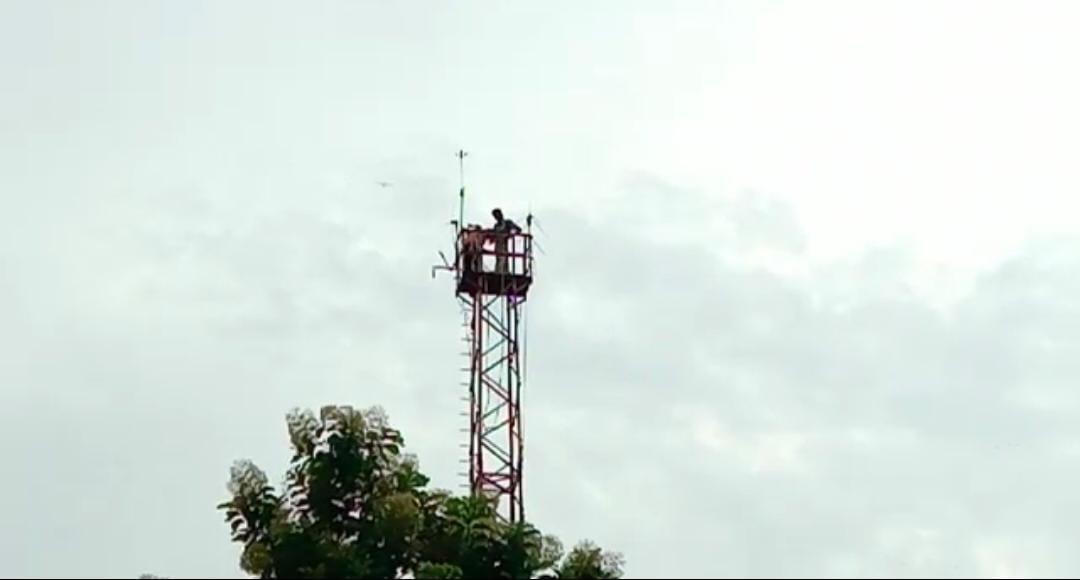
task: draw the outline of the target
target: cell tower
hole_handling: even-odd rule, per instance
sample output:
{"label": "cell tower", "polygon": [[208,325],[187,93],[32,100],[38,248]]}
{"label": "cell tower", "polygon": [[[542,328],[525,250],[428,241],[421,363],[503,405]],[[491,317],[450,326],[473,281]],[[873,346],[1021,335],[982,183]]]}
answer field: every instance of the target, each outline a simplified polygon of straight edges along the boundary
{"label": "cell tower", "polygon": [[462,176],[458,220],[454,221],[454,258],[452,264],[443,254],[443,265],[432,270],[449,270],[455,275],[455,294],[463,314],[464,341],[469,349],[464,354],[469,364],[462,369],[469,377],[461,385],[468,388],[467,396],[469,425],[468,460],[468,483],[472,495],[490,497],[495,499],[499,515],[511,522],[524,521],[523,475],[524,451],[522,427],[521,396],[525,375],[522,365],[524,337],[521,327],[527,295],[532,283],[533,261],[531,227],[531,214],[526,220],[526,231],[522,230],[509,221],[492,228],[464,224],[464,151],[458,151]]}

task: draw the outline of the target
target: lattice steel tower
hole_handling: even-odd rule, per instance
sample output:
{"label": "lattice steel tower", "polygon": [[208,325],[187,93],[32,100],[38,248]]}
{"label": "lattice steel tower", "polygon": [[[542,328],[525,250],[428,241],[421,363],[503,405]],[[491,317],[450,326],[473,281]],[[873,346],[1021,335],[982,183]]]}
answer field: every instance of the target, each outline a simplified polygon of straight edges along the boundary
{"label": "lattice steel tower", "polygon": [[[469,390],[463,398],[468,403],[468,482],[472,494],[495,498],[501,516],[512,522],[524,521],[523,475],[524,451],[522,426],[521,397],[525,376],[522,366],[524,338],[522,323],[527,296],[533,280],[531,215],[527,217],[524,232],[507,219],[493,227],[467,226],[463,223],[465,189],[463,182],[460,191],[459,219],[454,222],[454,258],[452,263],[443,256],[443,265],[434,269],[454,272],[456,285],[455,293],[462,311],[464,336],[467,379],[461,384]],[[457,153],[462,165],[462,183],[464,150]]]}

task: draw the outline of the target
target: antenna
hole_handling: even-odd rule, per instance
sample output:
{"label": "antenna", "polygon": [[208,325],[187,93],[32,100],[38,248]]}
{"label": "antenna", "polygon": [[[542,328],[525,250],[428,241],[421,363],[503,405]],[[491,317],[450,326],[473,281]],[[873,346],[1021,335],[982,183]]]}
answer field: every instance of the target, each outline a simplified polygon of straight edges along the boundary
{"label": "antenna", "polygon": [[464,223],[463,219],[465,195],[464,166],[464,158],[469,154],[462,149],[457,152],[456,155],[459,159],[460,186],[459,195],[459,211],[458,228],[464,228]]}

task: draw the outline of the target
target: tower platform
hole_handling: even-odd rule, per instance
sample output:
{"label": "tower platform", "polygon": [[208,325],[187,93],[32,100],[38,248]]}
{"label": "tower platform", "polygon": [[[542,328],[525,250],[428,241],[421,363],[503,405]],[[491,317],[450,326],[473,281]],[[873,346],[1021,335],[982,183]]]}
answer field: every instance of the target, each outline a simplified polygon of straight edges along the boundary
{"label": "tower platform", "polygon": [[457,293],[461,295],[507,296],[521,298],[526,297],[533,281],[532,272],[532,236],[527,233],[500,233],[484,229],[475,228],[462,230],[458,237],[456,251]]}
{"label": "tower platform", "polygon": [[490,296],[494,295],[521,298],[526,297],[532,283],[532,277],[525,275],[500,274],[493,272],[468,272],[462,274],[457,285],[458,294]]}

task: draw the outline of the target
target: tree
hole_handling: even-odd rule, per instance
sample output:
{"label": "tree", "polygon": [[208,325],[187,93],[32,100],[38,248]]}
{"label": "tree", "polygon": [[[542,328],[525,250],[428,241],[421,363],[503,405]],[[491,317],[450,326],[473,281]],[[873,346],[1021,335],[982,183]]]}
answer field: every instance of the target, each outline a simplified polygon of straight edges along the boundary
{"label": "tree", "polygon": [[565,559],[557,566],[556,577],[562,578],[616,579],[621,578],[623,561],[621,555],[605,552],[591,542],[585,541],[577,545]]}
{"label": "tree", "polygon": [[293,454],[281,494],[270,485],[264,472],[247,460],[233,465],[229,486],[231,499],[219,506],[231,528],[233,540],[243,545],[241,569],[260,578],[555,578],[621,578],[622,556],[604,552],[590,542],[579,543],[564,559],[561,543],[526,523],[509,524],[497,518],[495,504],[483,498],[454,496],[445,491],[428,489],[429,479],[420,472],[415,458],[402,452],[403,438],[378,407],[360,412],[349,407],[324,407],[317,418],[312,412],[293,411],[287,419]]}

